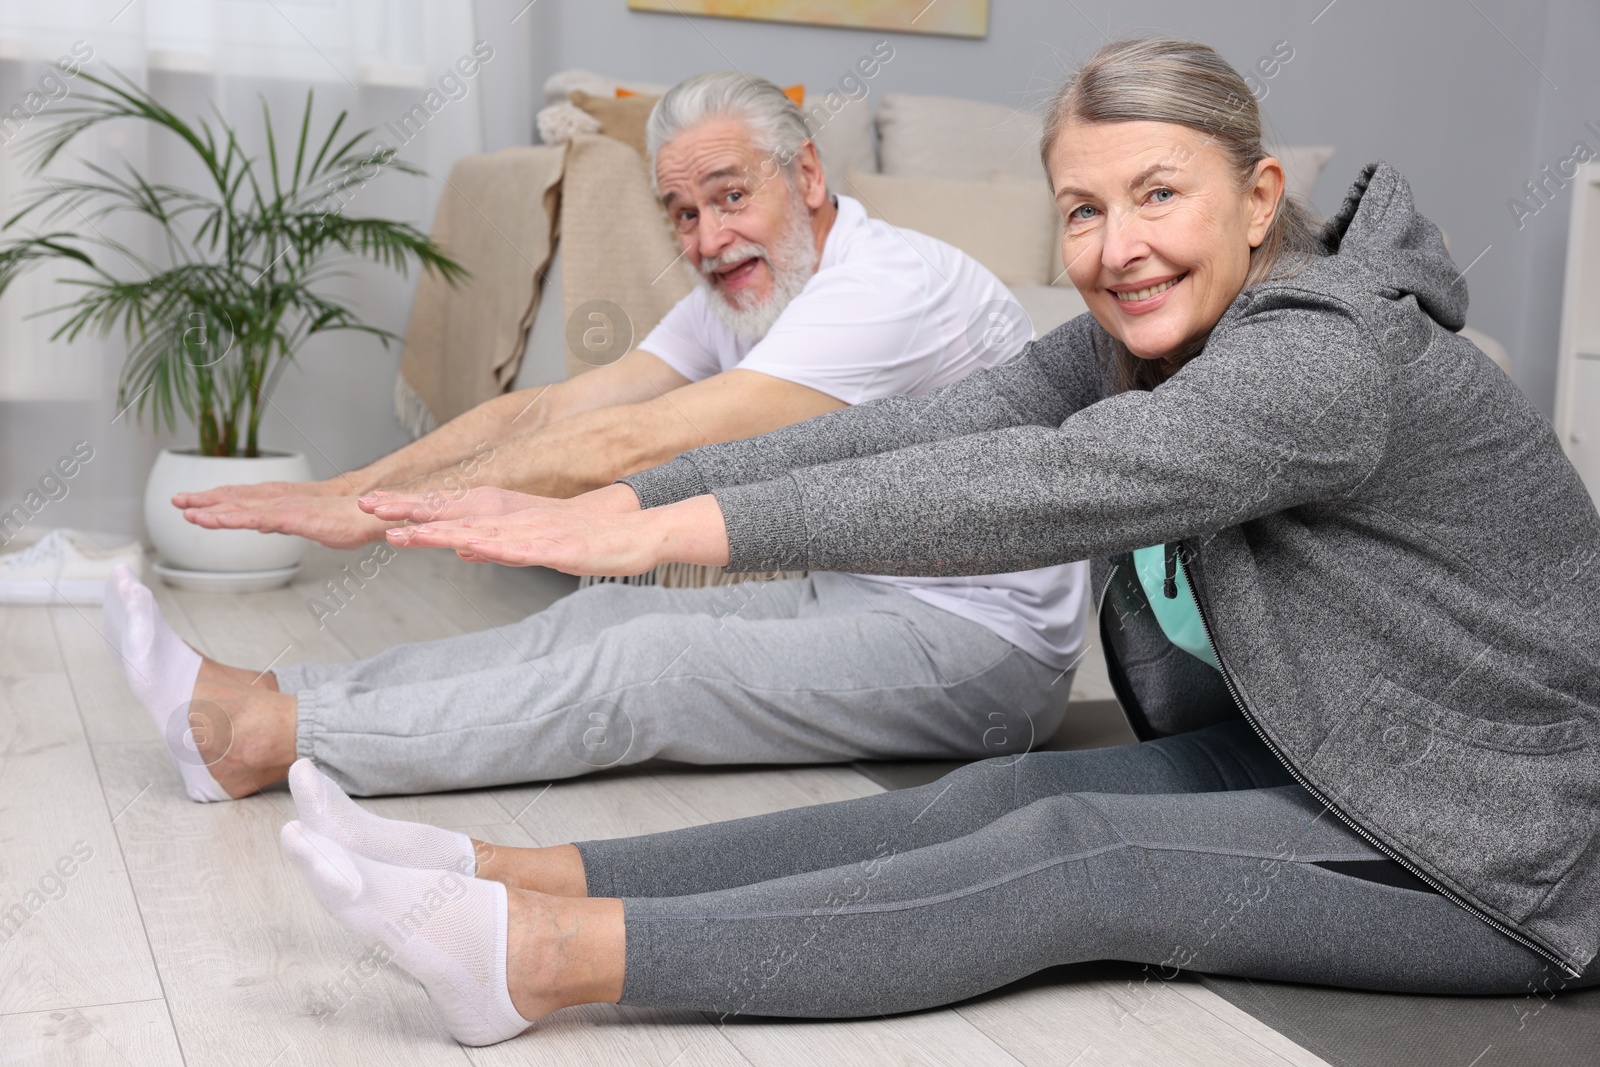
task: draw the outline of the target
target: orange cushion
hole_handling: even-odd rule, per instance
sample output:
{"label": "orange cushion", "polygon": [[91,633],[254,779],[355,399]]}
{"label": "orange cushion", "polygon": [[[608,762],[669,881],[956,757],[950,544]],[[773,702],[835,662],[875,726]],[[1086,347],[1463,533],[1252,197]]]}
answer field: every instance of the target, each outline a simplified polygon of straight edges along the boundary
{"label": "orange cushion", "polygon": [[[782,89],[786,96],[798,107],[802,107],[804,103],[804,84],[797,84]],[[634,97],[641,95],[631,90],[618,86],[615,90],[615,97],[620,98]]]}

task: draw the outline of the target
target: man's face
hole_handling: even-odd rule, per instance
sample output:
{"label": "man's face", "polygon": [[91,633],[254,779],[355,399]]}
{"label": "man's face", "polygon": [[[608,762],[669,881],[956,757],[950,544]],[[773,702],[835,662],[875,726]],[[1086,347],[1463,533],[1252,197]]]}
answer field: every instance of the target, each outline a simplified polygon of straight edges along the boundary
{"label": "man's face", "polygon": [[[691,127],[661,147],[657,155],[657,187],[684,254],[723,308],[717,310],[740,335],[763,334],[814,271],[819,249],[811,224],[814,208],[808,201],[826,198],[819,177],[803,166],[794,178],[786,177],[780,163],[757,146],[743,121],[716,118]],[[809,144],[804,151],[814,161]]]}

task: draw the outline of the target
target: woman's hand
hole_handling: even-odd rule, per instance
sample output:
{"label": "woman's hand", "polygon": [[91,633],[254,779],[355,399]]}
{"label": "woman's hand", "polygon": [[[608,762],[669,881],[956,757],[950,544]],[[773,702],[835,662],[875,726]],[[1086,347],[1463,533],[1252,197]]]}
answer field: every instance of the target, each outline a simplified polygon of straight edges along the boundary
{"label": "woman's hand", "polygon": [[728,562],[728,544],[721,510],[713,496],[708,495],[646,511],[606,512],[580,506],[547,506],[546,498],[536,498],[541,504],[504,514],[435,521],[388,530],[388,542],[399,547],[440,547],[453,549],[462,559],[519,566],[540,565],[571,574],[630,575],[642,573],[661,563],[677,561],[720,566]]}
{"label": "woman's hand", "polygon": [[619,514],[639,511],[638,499],[626,484],[615,484],[569,499],[536,496],[493,487],[478,487],[467,490],[430,489],[411,493],[377,490],[362,496],[358,503],[362,510],[384,520],[412,523],[427,523],[478,517],[504,516],[527,510],[571,510],[588,514]]}

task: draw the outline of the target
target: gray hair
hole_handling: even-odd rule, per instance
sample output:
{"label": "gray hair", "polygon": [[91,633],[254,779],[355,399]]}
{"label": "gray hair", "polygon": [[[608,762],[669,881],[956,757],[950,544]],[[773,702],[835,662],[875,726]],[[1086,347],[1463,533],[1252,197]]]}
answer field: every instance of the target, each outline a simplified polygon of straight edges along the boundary
{"label": "gray hair", "polygon": [[[1238,72],[1207,44],[1160,36],[1125,39],[1104,44],[1056,91],[1046,115],[1039,150],[1048,175],[1050,152],[1063,129],[1070,124],[1145,121],[1178,124],[1201,133],[1228,158],[1242,189],[1252,182],[1256,165],[1269,155],[1262,144],[1262,123],[1257,101]],[[1294,274],[1322,252],[1321,224],[1308,207],[1285,189],[1265,238],[1252,252],[1244,287]],[[1162,371],[1130,355],[1121,361],[1123,388],[1150,388],[1149,373]]]}
{"label": "gray hair", "polygon": [[674,85],[653,107],[646,124],[646,146],[653,189],[657,156],[662,147],[685,130],[704,121],[721,118],[737,119],[746,123],[759,149],[775,161],[777,167],[792,183],[795,159],[811,136],[801,111],[781,89],[766,79],[733,71],[721,71],[696,75]]}

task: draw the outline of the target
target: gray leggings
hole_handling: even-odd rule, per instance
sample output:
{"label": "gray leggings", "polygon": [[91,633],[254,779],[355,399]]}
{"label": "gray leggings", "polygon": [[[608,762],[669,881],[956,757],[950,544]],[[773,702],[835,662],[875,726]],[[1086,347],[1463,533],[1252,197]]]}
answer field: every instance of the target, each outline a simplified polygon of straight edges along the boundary
{"label": "gray leggings", "polygon": [[739,1014],[821,1017],[869,1016],[927,1008],[973,996],[1053,965],[1107,959],[1141,962],[1168,979],[1180,969],[1385,991],[1507,994],[1592,984],[1597,978],[1566,982],[1552,965],[1425,887],[1407,888],[1351,873],[1407,877],[1300,788],[1243,722],[1233,722],[1162,740],[1098,750],[1036,753],[975,762],[923,787],[639,837],[579,843],[591,896],[622,897],[627,931],[623,1003]]}

